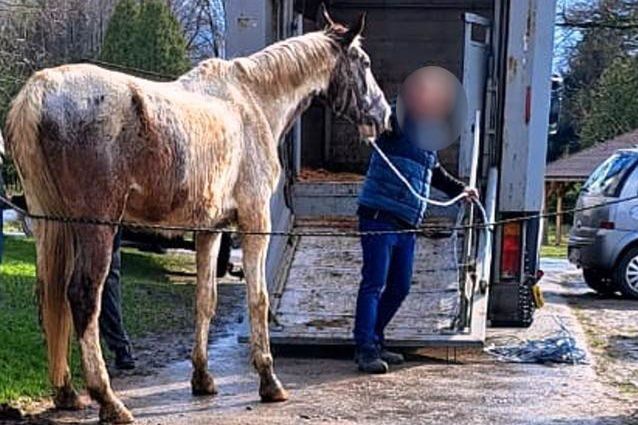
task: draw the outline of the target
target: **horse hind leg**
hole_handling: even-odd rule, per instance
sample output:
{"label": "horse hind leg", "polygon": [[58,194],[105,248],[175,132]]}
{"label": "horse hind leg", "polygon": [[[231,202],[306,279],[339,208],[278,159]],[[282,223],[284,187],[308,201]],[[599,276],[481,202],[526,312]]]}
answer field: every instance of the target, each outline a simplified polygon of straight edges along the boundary
{"label": "horse hind leg", "polygon": [[100,404],[99,421],[110,423],[129,423],[133,421],[132,415],[112,390],[100,345],[98,320],[100,311],[102,289],[107,275],[110,264],[112,247],[116,229],[104,226],[74,225],[75,235],[75,245],[77,252],[74,268],[68,289],[68,297],[70,302],[74,325],[79,342],[87,389],[92,398]]}
{"label": "horse hind leg", "polygon": [[193,371],[191,386],[193,395],[212,395],[217,393],[212,374],[208,370],[208,337],[210,322],[215,313],[217,300],[216,271],[217,257],[219,250],[221,235],[217,233],[209,233],[201,232],[196,235],[197,288],[196,293],[196,322],[195,343],[192,354]]}
{"label": "horse hind leg", "polygon": [[70,335],[72,327],[70,311],[66,296],[66,290],[74,260],[73,240],[70,227],[65,224],[53,222],[41,222],[36,224],[37,271],[41,319],[47,345],[47,351],[49,363],[49,375],[54,391],[54,403],[57,409],[79,409],[85,407],[72,385],[68,359]]}
{"label": "horse hind leg", "polygon": [[[251,347],[253,363],[260,376],[260,383],[259,392],[262,402],[280,402],[288,399],[288,394],[274,372],[273,358],[271,353],[269,341],[268,320],[269,303],[265,271],[267,250],[269,239],[267,235],[245,235],[242,242],[245,275],[247,287],[247,298],[250,316],[251,332]],[[269,209],[266,205],[264,208],[251,208],[243,213],[247,214],[239,217],[240,225],[243,230],[253,230],[270,231],[270,224]]]}

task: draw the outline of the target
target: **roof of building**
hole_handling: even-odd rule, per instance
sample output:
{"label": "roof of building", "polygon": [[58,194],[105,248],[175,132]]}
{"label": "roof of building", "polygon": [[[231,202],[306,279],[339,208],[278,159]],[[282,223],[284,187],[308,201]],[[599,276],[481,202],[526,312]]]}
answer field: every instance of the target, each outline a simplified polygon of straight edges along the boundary
{"label": "roof of building", "polygon": [[545,179],[549,181],[582,181],[586,180],[593,170],[615,152],[620,149],[634,148],[638,146],[638,129],[631,132],[618,136],[613,139],[599,143],[575,153],[560,158],[548,164],[545,173]]}

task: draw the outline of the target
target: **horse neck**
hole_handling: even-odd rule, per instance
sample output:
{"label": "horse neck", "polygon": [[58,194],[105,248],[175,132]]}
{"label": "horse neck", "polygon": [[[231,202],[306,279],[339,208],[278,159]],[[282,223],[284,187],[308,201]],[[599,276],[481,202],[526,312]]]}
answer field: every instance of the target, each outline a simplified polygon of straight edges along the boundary
{"label": "horse neck", "polygon": [[336,62],[335,47],[325,34],[318,32],[282,41],[271,46],[246,58],[235,59],[234,63],[249,90],[255,97],[270,125],[275,141],[279,140],[284,133],[309,105],[313,97],[326,91]]}

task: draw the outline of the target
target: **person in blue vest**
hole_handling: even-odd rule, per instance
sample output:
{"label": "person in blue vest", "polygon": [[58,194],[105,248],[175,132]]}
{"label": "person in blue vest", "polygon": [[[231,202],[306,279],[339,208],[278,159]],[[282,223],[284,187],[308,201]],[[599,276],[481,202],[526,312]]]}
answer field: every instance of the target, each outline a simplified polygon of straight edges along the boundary
{"label": "person in blue vest", "polygon": [[[392,121],[392,130],[379,136],[376,141],[380,148],[420,195],[428,198],[431,185],[453,197],[465,191],[470,199],[478,197],[476,190],[469,188],[446,172],[439,162],[435,151],[451,144],[455,138],[450,124],[460,86],[450,73],[425,73],[417,71],[409,76],[402,86],[398,101],[402,107],[398,114],[395,105]],[[401,364],[404,360],[402,354],[390,352],[384,345],[384,330],[399,308],[409,292],[413,268],[416,237],[415,233],[390,233],[361,236],[363,256],[362,277],[357,298],[354,332],[356,347],[355,358],[360,371],[368,373],[386,373],[391,365]],[[424,218],[427,203],[415,197],[393,172],[376,151],[371,156],[365,180],[358,201],[359,230],[363,232],[370,231],[390,231],[419,228]]]}

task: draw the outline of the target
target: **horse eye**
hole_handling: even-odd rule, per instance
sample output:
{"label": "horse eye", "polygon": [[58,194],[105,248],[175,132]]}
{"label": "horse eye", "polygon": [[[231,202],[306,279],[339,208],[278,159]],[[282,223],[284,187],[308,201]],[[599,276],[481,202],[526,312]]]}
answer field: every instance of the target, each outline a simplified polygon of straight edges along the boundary
{"label": "horse eye", "polygon": [[371,61],[368,59],[364,59],[363,62],[363,66],[366,68],[370,68],[371,66]]}

